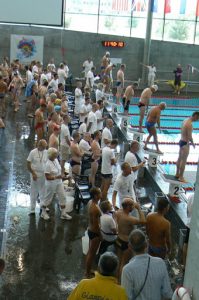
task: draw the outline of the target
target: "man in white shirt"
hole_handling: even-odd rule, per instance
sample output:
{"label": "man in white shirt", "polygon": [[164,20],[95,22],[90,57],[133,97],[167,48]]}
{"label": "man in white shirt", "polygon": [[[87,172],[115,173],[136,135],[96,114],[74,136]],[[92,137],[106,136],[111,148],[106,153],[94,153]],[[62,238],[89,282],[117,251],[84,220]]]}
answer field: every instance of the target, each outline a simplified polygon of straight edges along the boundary
{"label": "man in white shirt", "polygon": [[38,60],[36,63],[32,68],[32,74],[34,77],[35,72],[37,74],[39,74],[39,69],[41,66],[40,62]]}
{"label": "man in white shirt", "polygon": [[99,107],[98,104],[94,103],[92,106],[92,108],[91,113],[90,111],[88,115],[87,126],[87,132],[91,133],[89,134],[94,134],[94,133],[97,129],[97,118],[96,114],[95,114]]}
{"label": "man in white shirt", "polygon": [[82,94],[82,89],[81,91],[82,86],[82,82],[81,81],[77,81],[76,85],[75,94],[75,110],[74,108],[75,115],[79,116],[80,109],[83,101]]}
{"label": "man in white shirt", "polygon": [[101,131],[102,131],[103,127],[103,120],[104,122],[103,111],[104,106],[103,104],[103,100],[98,100],[97,103],[99,107],[99,109],[97,110],[95,114],[96,114],[97,118],[97,129]]}
{"label": "man in white shirt", "polygon": [[33,81],[33,76],[31,70],[30,72],[29,66],[25,66],[26,74],[26,86],[32,79]]}
{"label": "man in white shirt", "polygon": [[58,75],[59,74],[55,73],[53,74],[53,78],[50,82],[48,86],[48,88],[52,88],[54,93],[55,92],[58,90]]}
{"label": "man in white shirt", "polygon": [[30,214],[35,214],[35,210],[37,199],[37,197],[39,194],[41,206],[44,199],[45,191],[45,179],[44,170],[47,159],[47,152],[46,148],[48,143],[44,140],[42,139],[38,142],[38,146],[30,152],[28,157],[27,160],[27,166],[28,170],[31,174],[31,181],[30,196],[31,206],[30,210]]}
{"label": "man in white shirt", "polygon": [[97,86],[97,88],[95,92],[96,98],[96,103],[98,100],[102,100],[102,99],[104,96],[103,87],[103,83],[99,83]]}
{"label": "man in white shirt", "polygon": [[102,163],[101,167],[102,183],[101,182],[102,201],[103,201],[107,200],[107,196],[108,190],[111,184],[112,180],[112,166],[116,164],[116,160],[114,152],[114,148],[115,150],[119,142],[116,140],[112,140],[109,146],[105,146],[102,151]]}
{"label": "man in white shirt", "polygon": [[40,85],[43,85],[45,83],[43,82],[48,82],[48,78],[46,74],[47,73],[47,69],[44,69],[40,77]]}
{"label": "man in white shirt", "polygon": [[68,63],[64,61],[63,63],[64,65],[64,69],[66,73],[68,79],[69,73],[69,68],[67,64]]}
{"label": "man in white shirt", "polygon": [[48,64],[47,67],[48,70],[49,68],[50,72],[55,72],[56,71],[56,67],[54,63],[54,59],[52,58]]}
{"label": "man in white shirt", "polygon": [[85,154],[91,154],[91,147],[89,143],[91,139],[91,137],[90,133],[86,132],[87,133],[84,133],[83,137],[79,143],[79,147],[84,153]]}
{"label": "man in white shirt", "polygon": [[62,83],[65,88],[65,80],[67,79],[67,75],[64,69],[64,65],[62,62],[60,65],[57,74],[58,72],[58,83]]}
{"label": "man in white shirt", "polygon": [[154,64],[148,65],[142,64],[141,62],[141,66],[142,65],[148,69],[148,85],[150,88],[153,84],[154,86],[154,81],[156,74],[156,68]]}
{"label": "man in white shirt", "polygon": [[87,116],[82,124],[81,122],[81,124],[78,130],[78,131],[81,136],[83,136],[84,132],[85,134],[87,130]]}
{"label": "man in white shirt", "polygon": [[85,61],[84,60],[83,67],[83,71],[85,74],[85,78],[87,78],[87,75],[90,70],[91,70],[94,65],[93,66],[93,62],[90,57]]}
{"label": "man in white shirt", "polygon": [[121,207],[121,204],[124,198],[132,198],[135,202],[136,198],[135,193],[133,185],[135,180],[134,174],[131,172],[131,168],[129,164],[126,162],[124,162],[121,166],[122,173],[121,173],[118,175],[113,187],[112,203],[114,208],[118,208],[116,205],[116,197],[118,193],[119,199],[119,207]]}
{"label": "man in white shirt", "polygon": [[85,103],[81,105],[80,109],[79,118],[79,122],[82,123],[86,120],[84,119],[87,118],[89,111],[90,107],[89,103],[90,105],[90,99],[89,97],[85,97]]}
{"label": "man in white shirt", "polygon": [[69,130],[68,125],[70,122],[70,118],[68,115],[64,115],[63,118],[63,122],[61,126],[60,141],[60,150],[61,162],[62,176],[64,176],[65,170],[64,166],[66,161],[69,161],[70,157],[70,141],[71,139]]}
{"label": "man in white shirt", "polygon": [[138,163],[137,159],[135,155],[139,150],[140,148],[140,144],[135,140],[131,141],[130,150],[126,153],[124,161],[128,163],[130,163],[129,164],[131,168],[134,173],[135,181],[137,180],[138,170],[145,166],[145,161]]}
{"label": "man in white shirt", "polygon": [[103,130],[102,133],[101,144],[101,148],[103,148],[108,145],[109,145],[112,140],[112,136],[111,129],[113,127],[113,123],[112,119],[107,119],[106,122],[106,126]]}
{"label": "man in white shirt", "polygon": [[99,253],[101,254],[107,251],[108,246],[112,245],[116,239],[117,237],[117,225],[114,219],[114,217],[112,211],[112,206],[110,202],[108,201],[102,201],[100,204],[100,208],[102,212],[102,214],[100,217],[100,228],[102,237],[102,241],[100,247]]}
{"label": "man in white shirt", "polygon": [[94,75],[95,67],[92,67],[90,71],[88,71],[86,79],[86,86],[90,88],[92,91],[94,84]]}

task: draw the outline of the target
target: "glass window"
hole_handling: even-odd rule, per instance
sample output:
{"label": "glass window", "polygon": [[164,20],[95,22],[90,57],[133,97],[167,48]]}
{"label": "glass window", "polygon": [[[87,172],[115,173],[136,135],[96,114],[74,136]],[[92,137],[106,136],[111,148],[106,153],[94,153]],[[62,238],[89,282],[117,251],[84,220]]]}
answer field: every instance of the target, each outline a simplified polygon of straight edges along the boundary
{"label": "glass window", "polygon": [[100,15],[105,15],[122,16],[131,16],[131,5],[132,1],[130,0],[100,0]]}
{"label": "glass window", "polygon": [[132,37],[145,38],[146,32],[146,18],[132,18],[131,31],[131,35]]}
{"label": "glass window", "polygon": [[100,16],[99,19],[99,33],[109,34],[125,36],[130,36],[130,29],[131,19],[127,17],[123,17],[107,16]]}
{"label": "glass window", "polygon": [[193,43],[194,35],[194,30],[195,22],[184,21],[180,21],[176,20],[170,21],[166,20],[168,21],[165,21],[164,38],[164,40],[171,41],[187,43]]}
{"label": "glass window", "polygon": [[73,13],[94,14],[98,14],[98,12],[99,0],[66,0],[66,12]]}
{"label": "glass window", "polygon": [[194,21],[196,17],[196,10],[197,0],[173,0],[171,1],[170,2],[170,8],[168,8],[168,13],[165,14],[165,18],[168,19],[192,20]]}
{"label": "glass window", "polygon": [[95,34],[97,31],[97,22],[98,16],[92,15],[71,14],[70,14],[65,14],[65,28],[68,29],[76,31],[94,32]]}
{"label": "glass window", "polygon": [[153,14],[153,18],[164,18],[164,9],[165,1],[161,0],[154,0]]}
{"label": "glass window", "polygon": [[163,36],[163,28],[164,20],[162,19],[153,19],[152,29],[151,38],[154,39],[158,40],[162,40]]}
{"label": "glass window", "polygon": [[148,0],[132,0],[132,7],[133,17],[147,17],[148,5]]}

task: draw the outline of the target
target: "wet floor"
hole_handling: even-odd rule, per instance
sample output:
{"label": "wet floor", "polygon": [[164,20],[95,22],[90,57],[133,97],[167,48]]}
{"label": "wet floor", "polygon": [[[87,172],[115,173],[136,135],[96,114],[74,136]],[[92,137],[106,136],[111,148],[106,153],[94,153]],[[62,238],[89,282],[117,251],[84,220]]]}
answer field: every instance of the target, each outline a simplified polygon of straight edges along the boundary
{"label": "wet floor", "polygon": [[29,182],[29,174],[26,167],[26,160],[29,153],[33,148],[34,140],[33,121],[28,119],[25,115],[25,103],[22,101],[23,105],[17,114],[12,113],[12,107],[8,107],[6,122],[6,129],[0,131],[0,237],[1,255],[6,261],[6,267],[3,277],[3,284],[0,290],[0,300],[59,300],[66,299],[70,291],[83,276],[84,272],[84,257],[82,253],[81,239],[87,226],[86,208],[81,209],[79,214],[72,212],[73,217],[72,221],[64,221],[59,218],[59,212],[55,201],[50,210],[51,218],[48,223],[39,218],[39,206],[38,204],[36,217],[28,215],[30,202],[29,191],[30,187]]}
{"label": "wet floor", "polygon": [[39,218],[39,207],[38,205],[36,217],[28,215],[30,202],[29,191],[30,187],[29,182],[29,174],[26,168],[26,160],[28,155],[34,144],[34,136],[32,120],[28,120],[25,115],[23,106],[18,114],[14,114],[9,106],[6,121],[6,129],[0,131],[0,231],[0,243],[2,255],[6,261],[6,267],[3,277],[3,285],[0,291],[0,300],[6,299],[11,300],[25,300],[66,299],[67,295],[77,282],[82,278],[84,270],[84,258],[82,254],[81,240],[87,225],[86,215],[83,208],[80,214],[72,213],[73,217],[71,222],[60,220],[56,202],[52,204],[51,213],[51,220],[46,222]]}

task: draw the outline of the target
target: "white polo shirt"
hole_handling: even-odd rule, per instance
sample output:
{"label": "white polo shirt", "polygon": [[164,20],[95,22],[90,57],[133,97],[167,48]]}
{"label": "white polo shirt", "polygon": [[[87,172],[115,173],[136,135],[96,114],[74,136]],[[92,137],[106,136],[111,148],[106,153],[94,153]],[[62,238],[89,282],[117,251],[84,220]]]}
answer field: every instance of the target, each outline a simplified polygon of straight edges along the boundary
{"label": "white polo shirt", "polygon": [[[125,156],[125,160],[124,161],[128,163],[130,163],[128,164],[132,167],[130,168],[135,167],[139,164],[138,163],[137,159],[135,155],[135,154],[130,151],[128,151]],[[132,173],[134,173],[135,180],[137,179],[138,171],[138,170]]]}
{"label": "white polo shirt", "polygon": [[109,128],[105,127],[102,132],[101,144],[101,148],[103,148],[107,145],[104,143],[104,139],[112,140],[112,134]]}
{"label": "white polo shirt", "polygon": [[90,63],[87,59],[86,62],[85,60],[83,64],[85,75],[86,78],[88,73],[90,71],[93,66],[93,61],[90,61]]}
{"label": "white polo shirt", "polygon": [[87,126],[90,124],[88,123],[92,123],[91,127],[88,132],[92,134],[97,130],[97,118],[96,114],[92,111],[88,114]]}
{"label": "white polo shirt", "polygon": [[117,237],[117,234],[113,234],[112,230],[115,229],[116,229],[116,223],[114,219],[113,218],[111,212],[110,214],[106,213],[107,214],[102,214],[102,216],[100,218],[100,223],[101,233],[104,240],[110,242],[114,241]]}
{"label": "white polo shirt", "polygon": [[31,167],[34,172],[36,173],[37,177],[41,177],[44,176],[44,172],[45,166],[46,163],[48,158],[47,155],[47,150],[39,151],[38,148],[34,148],[29,154],[27,161],[31,163]]}
{"label": "white polo shirt", "polygon": [[81,141],[79,143],[79,148],[84,151],[87,152],[91,149],[91,147],[89,143],[83,139],[81,139]]}
{"label": "white polo shirt", "polygon": [[133,186],[135,180],[134,175],[133,173],[127,176],[123,176],[122,173],[118,175],[113,187],[113,191],[119,192],[118,193],[120,205],[121,208],[121,204],[124,198],[129,197],[134,199],[135,201],[136,199],[135,194]]}
{"label": "white polo shirt", "polygon": [[111,160],[115,158],[114,150],[107,146],[105,146],[102,150],[102,158],[101,173],[104,174],[112,174],[112,169]]}

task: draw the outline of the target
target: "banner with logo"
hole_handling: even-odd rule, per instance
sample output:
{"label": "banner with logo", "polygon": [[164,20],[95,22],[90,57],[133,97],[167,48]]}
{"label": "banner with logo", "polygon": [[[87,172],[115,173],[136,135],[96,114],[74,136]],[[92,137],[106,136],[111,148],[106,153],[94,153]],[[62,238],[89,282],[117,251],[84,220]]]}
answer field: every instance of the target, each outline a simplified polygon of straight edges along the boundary
{"label": "banner with logo", "polygon": [[43,56],[44,38],[43,36],[39,36],[19,35],[11,35],[10,54],[10,60],[12,61],[15,59],[19,59],[22,64],[29,64],[31,61],[36,60],[42,62],[43,62]]}

